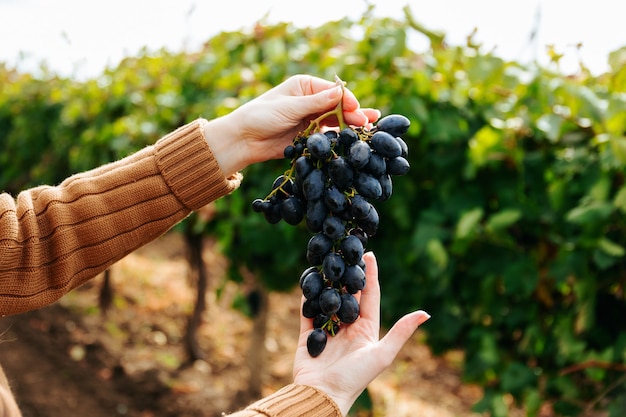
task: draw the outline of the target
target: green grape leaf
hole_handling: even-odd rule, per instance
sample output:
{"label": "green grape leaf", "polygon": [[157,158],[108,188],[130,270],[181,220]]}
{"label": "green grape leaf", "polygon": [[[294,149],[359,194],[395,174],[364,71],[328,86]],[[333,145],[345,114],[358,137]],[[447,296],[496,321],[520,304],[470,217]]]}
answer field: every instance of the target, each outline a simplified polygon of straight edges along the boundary
{"label": "green grape leaf", "polygon": [[612,241],[605,237],[599,239],[598,246],[601,250],[607,254],[614,257],[623,257],[626,252],[626,249],[622,246]]}
{"label": "green grape leaf", "polygon": [[617,193],[614,198],[613,201],[613,205],[623,213],[626,214],[626,186],[623,186]]}
{"label": "green grape leaf", "polygon": [[442,242],[438,239],[430,239],[427,244],[426,248],[426,252],[429,258],[432,262],[434,267],[439,271],[443,270],[447,267],[448,263],[448,254]]}
{"label": "green grape leaf", "polygon": [[608,217],[613,209],[611,205],[607,203],[596,202],[585,205],[576,207],[570,210],[566,215],[566,220],[572,223],[582,225],[596,223]]}
{"label": "green grape leaf", "polygon": [[493,214],[488,220],[486,224],[486,229],[490,231],[495,231],[502,230],[510,226],[518,221],[522,216],[521,210],[517,209],[505,209]]}
{"label": "green grape leaf", "polygon": [[455,236],[459,239],[463,239],[469,236],[477,229],[480,222],[483,216],[483,208],[478,207],[464,213],[459,220],[457,224]]}
{"label": "green grape leaf", "polygon": [[562,117],[558,115],[550,113],[541,116],[537,121],[537,128],[545,133],[547,138],[552,142],[556,142],[559,138],[561,134],[561,129],[564,121]]}

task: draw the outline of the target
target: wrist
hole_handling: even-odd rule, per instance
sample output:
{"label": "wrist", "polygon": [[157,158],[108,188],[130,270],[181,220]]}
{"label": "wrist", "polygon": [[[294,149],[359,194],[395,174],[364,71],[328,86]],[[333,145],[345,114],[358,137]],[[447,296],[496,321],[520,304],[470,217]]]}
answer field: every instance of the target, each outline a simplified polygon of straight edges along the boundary
{"label": "wrist", "polygon": [[205,138],[213,155],[217,161],[225,177],[228,177],[241,170],[249,164],[246,158],[247,154],[244,141],[237,127],[237,123],[233,121],[231,115],[227,115],[208,121],[204,119],[202,126]]}
{"label": "wrist", "polygon": [[[346,399],[339,395],[338,395],[336,391],[327,387],[314,384],[302,384],[302,386],[307,386],[316,391],[322,396],[327,398],[327,401],[331,402],[342,417],[347,415],[356,399],[352,400]],[[297,385],[296,381],[293,383]]]}
{"label": "wrist", "polygon": [[347,416],[352,406],[356,400],[356,398],[346,398],[335,391],[324,388],[315,388],[325,393],[335,404],[340,411],[342,416]]}
{"label": "wrist", "polygon": [[316,383],[312,381],[302,381],[296,378],[293,383],[311,387],[322,394],[333,402],[342,416],[347,416],[347,415],[360,393],[357,393],[353,396],[338,389],[332,385],[328,385],[324,383]]}

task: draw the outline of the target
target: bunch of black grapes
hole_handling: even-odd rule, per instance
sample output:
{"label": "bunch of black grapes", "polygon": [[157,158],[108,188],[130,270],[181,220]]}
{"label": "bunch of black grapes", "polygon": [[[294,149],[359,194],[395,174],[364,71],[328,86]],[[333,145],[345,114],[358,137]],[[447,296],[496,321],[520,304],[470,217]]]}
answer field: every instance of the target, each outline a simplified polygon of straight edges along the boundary
{"label": "bunch of black grapes", "polygon": [[408,146],[401,136],[407,132],[410,122],[405,116],[394,114],[381,118],[373,128],[345,127],[338,132],[333,130],[322,132],[318,130],[298,135],[284,151],[285,158],[291,160],[291,168],[275,179],[270,193],[266,198],[253,200],[252,206],[255,211],[262,213],[271,225],[283,220],[292,226],[304,222],[313,235],[307,244],[306,257],[310,266],[301,274],[299,283],[305,298],[302,313],[305,317],[313,319],[313,330],[308,337],[307,346],[310,355],[315,358],[325,349],[328,334],[334,336],[344,324],[351,324],[359,317],[360,307],[355,295],[366,286],[365,264],[362,258],[368,239],[376,233],[379,223],[379,214],[371,201],[386,201],[392,194],[392,176],[405,175],[410,168],[407,158]]}

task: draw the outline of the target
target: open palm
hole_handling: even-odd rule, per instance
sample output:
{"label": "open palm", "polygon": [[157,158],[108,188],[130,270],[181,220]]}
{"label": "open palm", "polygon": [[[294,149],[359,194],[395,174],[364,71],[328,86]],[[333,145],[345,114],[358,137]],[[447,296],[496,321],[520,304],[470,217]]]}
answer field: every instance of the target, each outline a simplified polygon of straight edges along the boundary
{"label": "open palm", "polygon": [[301,316],[299,340],[294,363],[294,383],[316,387],[329,395],[346,415],[355,400],[370,382],[390,365],[402,347],[420,325],[431,317],[425,312],[420,310],[403,316],[381,340],[380,337],[380,290],[376,258],[372,252],[368,252],[363,257],[366,264],[366,286],[360,294],[360,317],[353,323],[343,327],[336,336],[330,337],[324,350],[319,356],[314,358],[309,355],[306,344],[308,335],[313,329],[312,320]]}

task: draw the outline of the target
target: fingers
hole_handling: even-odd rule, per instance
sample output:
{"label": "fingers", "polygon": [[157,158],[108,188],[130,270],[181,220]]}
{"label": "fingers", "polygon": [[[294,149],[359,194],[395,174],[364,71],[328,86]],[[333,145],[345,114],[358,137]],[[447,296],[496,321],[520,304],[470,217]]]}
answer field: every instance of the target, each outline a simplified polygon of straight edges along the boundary
{"label": "fingers", "polygon": [[[297,91],[291,90],[291,95],[307,97],[313,98],[317,109],[310,109],[312,113],[322,112],[331,109],[336,106],[342,94],[342,87],[333,82],[316,77],[305,75],[297,75],[290,78],[286,83],[287,85],[294,84]],[[374,122],[380,118],[380,112],[376,109],[360,109],[360,104],[356,97],[352,91],[344,87],[343,90],[343,101],[342,105],[344,112],[344,116],[348,124],[358,126],[363,126]]]}
{"label": "fingers", "polygon": [[424,311],[420,310],[406,315],[396,322],[385,336],[379,341],[380,356],[388,359],[390,364],[391,363],[400,350],[413,334],[418,327],[429,319],[430,315]]}
{"label": "fingers", "polygon": [[380,118],[380,111],[373,109],[358,109],[353,112],[344,112],[344,119],[348,125],[357,126],[362,126],[371,127],[370,125]]}
{"label": "fingers", "polygon": [[[299,74],[291,77],[286,81],[286,84],[293,85],[302,93],[299,95],[313,95],[327,90],[337,86],[335,82],[320,78],[308,75]],[[294,95],[298,95],[297,93]]]}
{"label": "fingers", "polygon": [[363,259],[366,265],[366,281],[365,288],[361,291],[360,304],[360,311],[361,319],[365,319],[370,321],[378,327],[380,320],[380,288],[378,278],[378,270],[376,258],[373,252],[368,252],[363,255]]}
{"label": "fingers", "polygon": [[377,121],[381,117],[381,113],[378,109],[366,108],[362,108],[361,110],[365,115],[367,118],[369,123],[373,123]]}

